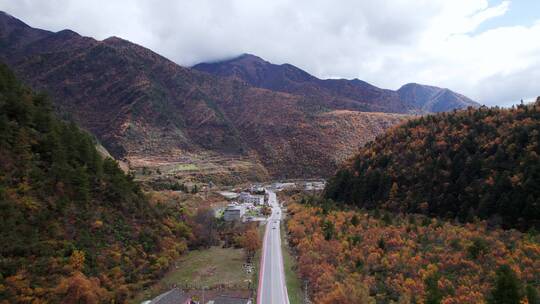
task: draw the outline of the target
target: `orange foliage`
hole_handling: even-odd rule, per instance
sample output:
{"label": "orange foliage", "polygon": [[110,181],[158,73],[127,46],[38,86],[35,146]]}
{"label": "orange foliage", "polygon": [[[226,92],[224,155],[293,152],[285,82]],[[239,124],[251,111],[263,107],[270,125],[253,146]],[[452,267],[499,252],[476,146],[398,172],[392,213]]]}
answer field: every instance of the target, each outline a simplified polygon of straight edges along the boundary
{"label": "orange foliage", "polygon": [[[503,264],[510,265],[522,282],[540,288],[540,246],[538,238],[512,230],[488,230],[484,222],[462,225],[427,218],[420,215],[392,215],[390,224],[372,214],[362,211],[331,211],[326,213],[320,208],[292,203],[287,207],[291,215],[287,223],[289,242],[297,254],[299,275],[309,282],[310,296],[314,299],[323,299],[319,303],[369,303],[369,296],[385,301],[394,301],[399,303],[422,302],[425,296],[425,279],[436,272],[440,277],[436,283],[444,294],[443,303],[483,303],[491,289],[497,267]],[[325,239],[322,222],[333,222],[334,232],[331,239]],[[472,255],[474,246],[484,246],[475,259]]]}

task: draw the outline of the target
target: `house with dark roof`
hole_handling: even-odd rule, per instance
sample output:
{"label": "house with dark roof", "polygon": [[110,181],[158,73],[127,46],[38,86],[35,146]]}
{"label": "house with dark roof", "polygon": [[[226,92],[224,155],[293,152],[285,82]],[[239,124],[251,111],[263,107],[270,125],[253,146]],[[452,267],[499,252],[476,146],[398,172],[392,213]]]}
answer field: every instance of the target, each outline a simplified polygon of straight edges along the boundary
{"label": "house with dark roof", "polygon": [[158,296],[152,300],[151,300],[149,304],[190,304],[191,302],[191,297],[184,293],[179,289],[175,288]]}

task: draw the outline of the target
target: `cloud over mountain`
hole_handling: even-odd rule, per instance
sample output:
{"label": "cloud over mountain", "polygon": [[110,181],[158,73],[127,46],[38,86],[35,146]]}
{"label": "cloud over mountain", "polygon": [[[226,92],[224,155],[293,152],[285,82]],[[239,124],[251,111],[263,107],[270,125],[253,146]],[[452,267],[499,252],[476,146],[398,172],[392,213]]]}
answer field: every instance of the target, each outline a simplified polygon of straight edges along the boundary
{"label": "cloud over mountain", "polygon": [[338,3],[319,0],[309,1],[188,1],[160,3],[149,1],[75,1],[55,0],[44,2],[22,0],[0,0],[0,8],[29,22],[32,26],[57,30],[68,27],[82,34],[102,39],[115,34],[150,48],[180,64],[188,66],[201,62],[221,59],[247,52],[257,54],[275,63],[293,62],[301,68],[321,78],[338,77],[363,79],[378,86],[396,89],[405,82],[429,83],[443,87],[450,87],[482,103],[491,104],[505,104],[538,95],[536,88],[504,79],[533,79],[540,66],[540,19],[527,22],[516,20],[515,24],[484,27],[486,23],[506,15],[518,2],[503,1],[493,5],[486,0],[420,0],[342,1]]}

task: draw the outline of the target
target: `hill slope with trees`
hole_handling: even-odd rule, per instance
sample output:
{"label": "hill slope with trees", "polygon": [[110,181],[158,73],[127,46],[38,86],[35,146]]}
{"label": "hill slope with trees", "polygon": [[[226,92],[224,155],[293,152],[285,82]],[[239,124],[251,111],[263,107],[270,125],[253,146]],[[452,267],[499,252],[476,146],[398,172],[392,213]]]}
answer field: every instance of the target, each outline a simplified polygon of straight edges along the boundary
{"label": "hill slope with trees", "polygon": [[[201,164],[199,172],[206,175],[205,164],[214,165],[225,175],[240,169],[239,176],[248,176],[260,171],[255,177],[262,179],[288,177],[330,176],[337,168],[341,159],[351,157],[351,145],[356,149],[388,127],[405,120],[408,116],[390,113],[370,113],[351,111],[345,116],[335,110],[354,110],[358,108],[337,106],[326,95],[303,96],[254,87],[242,80],[220,77],[181,66],[140,45],[115,37],[100,41],[68,30],[51,32],[33,28],[6,13],[0,12],[0,58],[27,84],[33,88],[45,91],[53,97],[55,109],[62,117],[69,117],[94,135],[116,159],[125,160],[134,168],[158,166],[156,159],[169,164]],[[245,166],[228,166],[226,161],[232,159],[244,160]],[[345,128],[332,128],[343,123],[352,126]],[[349,138],[348,142],[340,142],[341,138]]]}
{"label": "hill slope with trees", "polygon": [[540,100],[531,105],[521,105],[512,109],[486,108],[473,109],[427,116],[412,120],[387,132],[361,149],[358,155],[336,173],[324,191],[327,198],[361,207],[381,207],[395,211],[412,212],[470,221],[475,218],[486,219],[493,225],[501,225],[505,228],[515,227],[524,230],[540,226]]}
{"label": "hill slope with trees", "polygon": [[186,240],[189,236],[189,228],[183,223],[181,209],[173,216],[164,208],[158,208],[149,203],[137,184],[120,170],[116,162],[109,158],[103,159],[96,150],[94,138],[74,125],[62,122],[52,115],[51,106],[44,95],[35,94],[20,84],[6,66],[0,64],[0,217],[2,221],[0,232],[0,303],[124,303],[133,289],[139,289],[168,268],[170,262],[186,249]]}
{"label": "hill slope with trees", "polygon": [[319,203],[319,198],[295,196],[288,199],[288,214],[286,223],[289,245],[296,254],[299,276],[308,283],[309,296],[318,304],[343,303],[397,303],[402,304],[423,303],[427,304],[498,303],[539,303],[540,273],[540,236],[514,230],[492,229],[487,227],[486,222],[459,224],[422,215],[395,214],[379,210],[368,211],[351,208],[332,208]]}

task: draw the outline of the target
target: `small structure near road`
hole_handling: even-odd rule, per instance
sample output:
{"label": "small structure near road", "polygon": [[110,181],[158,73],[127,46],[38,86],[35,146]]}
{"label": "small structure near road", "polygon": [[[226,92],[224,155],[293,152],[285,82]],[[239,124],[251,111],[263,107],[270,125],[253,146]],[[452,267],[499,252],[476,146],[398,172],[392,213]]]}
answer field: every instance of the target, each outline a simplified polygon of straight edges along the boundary
{"label": "small structure near road", "polygon": [[244,206],[240,205],[232,205],[232,204],[226,207],[223,215],[223,219],[226,221],[240,221],[245,212],[245,210]]}
{"label": "small structure near road", "polygon": [[272,187],[278,191],[279,191],[287,189],[291,189],[297,186],[296,185],[294,182],[285,182],[283,183],[277,182],[272,184]]}
{"label": "small structure near road", "polygon": [[184,293],[179,289],[175,288],[158,296],[149,302],[149,304],[190,304],[191,302],[191,297]]}
{"label": "small structure near road", "polygon": [[248,204],[252,204],[256,206],[263,205],[264,203],[264,195],[254,195],[247,192],[241,192],[238,198],[240,202]]}
{"label": "small structure near road", "polygon": [[314,181],[312,182],[306,182],[305,185],[305,190],[308,191],[317,191],[324,190],[326,183],[325,181]]}
{"label": "small structure near road", "polygon": [[251,193],[260,194],[264,194],[265,190],[265,188],[260,184],[254,184],[250,186],[249,190]]}

